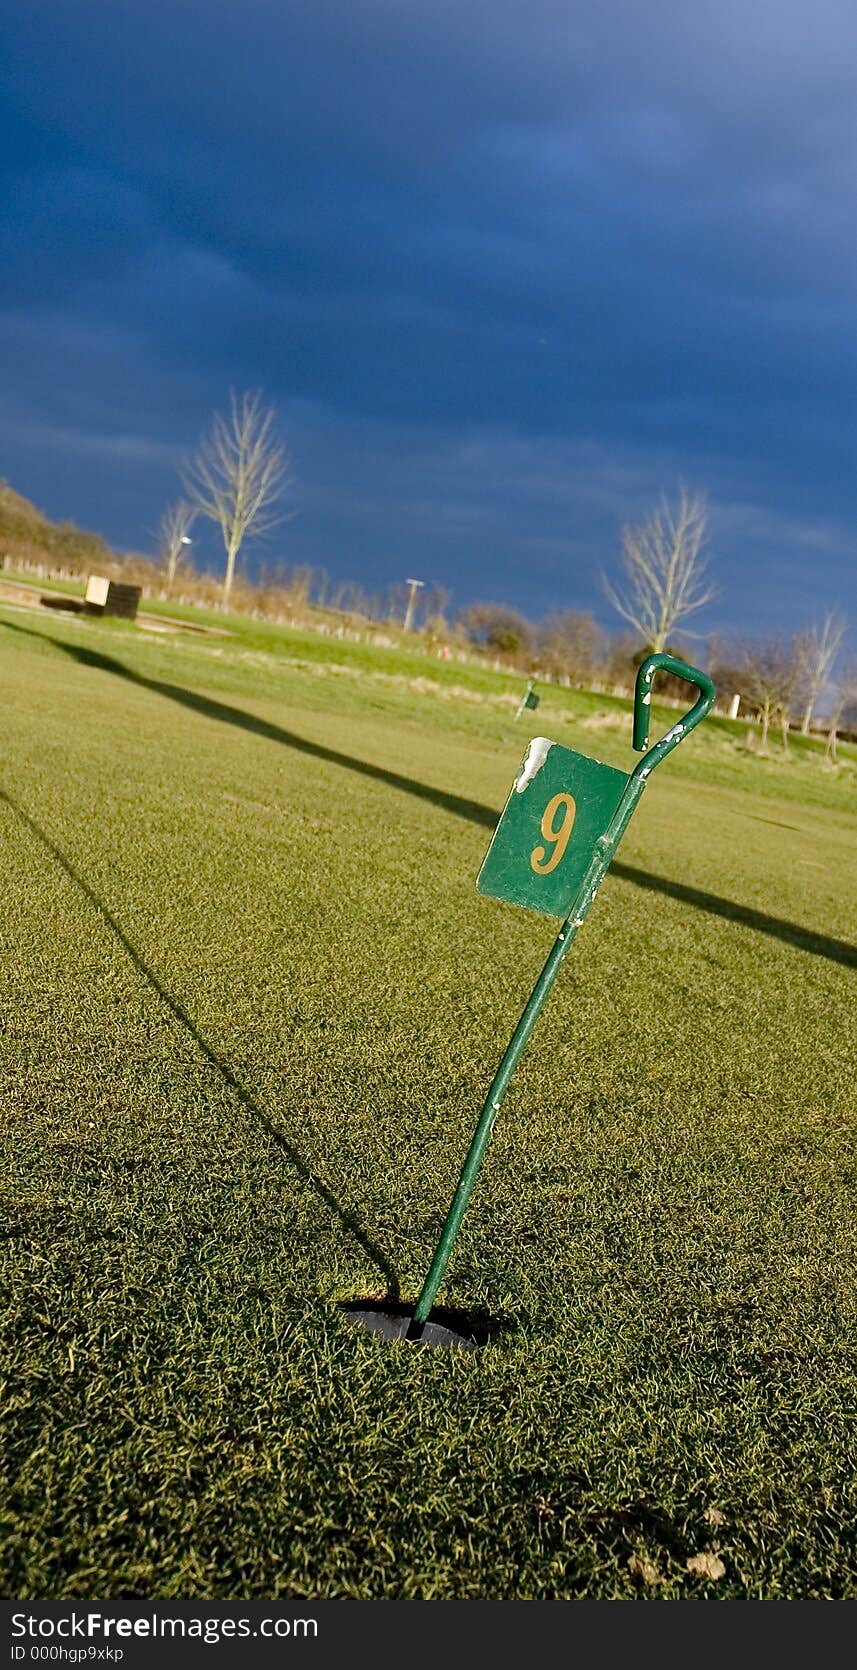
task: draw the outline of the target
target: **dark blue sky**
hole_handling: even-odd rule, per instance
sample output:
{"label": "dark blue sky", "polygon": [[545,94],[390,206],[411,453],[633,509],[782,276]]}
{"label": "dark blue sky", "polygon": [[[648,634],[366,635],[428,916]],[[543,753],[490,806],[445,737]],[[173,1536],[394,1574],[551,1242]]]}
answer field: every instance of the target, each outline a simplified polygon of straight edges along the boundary
{"label": "dark blue sky", "polygon": [[452,587],[456,603],[502,596],[530,613],[586,606],[610,623],[597,572],[617,564],[622,522],[642,516],[681,479],[709,494],[711,567],[721,596],[696,622],[701,630],[796,630],[831,605],[857,616],[857,319],[857,13],[851,0],[659,0],[169,0],[16,0],[5,29],[0,166],[4,202],[0,243],[0,473],[49,513],[98,529],[122,549],[149,550],[163,506],[178,493],[177,469],[231,388],[260,387],[277,406],[294,465],[293,515],[256,557],[314,563],[375,588],[412,574]]}

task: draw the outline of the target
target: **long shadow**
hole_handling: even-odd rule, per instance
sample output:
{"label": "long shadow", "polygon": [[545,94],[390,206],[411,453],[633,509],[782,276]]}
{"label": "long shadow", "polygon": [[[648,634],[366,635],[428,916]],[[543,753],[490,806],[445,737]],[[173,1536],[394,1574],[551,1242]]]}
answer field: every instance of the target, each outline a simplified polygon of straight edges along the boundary
{"label": "long shadow", "polygon": [[710,914],[716,915],[758,932],[765,933],[795,947],[849,967],[857,967],[857,947],[829,936],[819,934],[783,919],[774,917],[740,904],[675,881],[642,871],[615,860],[611,866],[611,873],[642,888],[662,894]]}
{"label": "long shadow", "polygon": [[190,1035],[201,1053],[271,1140],[286,1157],[305,1184],[312,1189],[328,1210],[351,1234],[387,1282],[387,1293],[391,1302],[399,1301],[400,1287],[396,1272],[383,1252],[366,1234],[357,1220],[336,1198],[320,1176],[308,1165],[299,1152],[282,1134],[258,1105],[227,1063],[222,1060],[202,1036],[184,1006],[166,990],[100,897],[76,870],[63,852],[37,823],[8,793],[0,788],[0,798],[43,845],[108,926],[136,968],[159,998]]}
{"label": "long shadow", "polygon": [[[82,664],[126,680],[176,702],[205,717],[227,723],[313,757],[386,784],[492,830],[498,819],[498,810],[466,798],[451,794],[389,770],[311,741],[277,725],[225,703],[162,680],[145,677],[111,657],[86,646],[66,643],[13,622],[3,621],[5,628],[36,638],[67,653]],[[610,873],[639,887],[671,897],[687,905],[780,940],[799,949],[849,967],[857,967],[857,947],[768,914],[615,860]]]}
{"label": "long shadow", "polygon": [[5,621],[1,623],[7,629],[39,639],[54,646],[84,665],[116,676],[177,702],[201,716],[227,723],[315,758],[350,770],[426,800],[465,819],[493,828],[497,820],[496,811],[471,800],[420,783],[389,769],[360,760],[323,745],[311,742],[297,734],[238,708],[171,683],[147,677],[109,656],[85,646],[63,642],[15,623]]}

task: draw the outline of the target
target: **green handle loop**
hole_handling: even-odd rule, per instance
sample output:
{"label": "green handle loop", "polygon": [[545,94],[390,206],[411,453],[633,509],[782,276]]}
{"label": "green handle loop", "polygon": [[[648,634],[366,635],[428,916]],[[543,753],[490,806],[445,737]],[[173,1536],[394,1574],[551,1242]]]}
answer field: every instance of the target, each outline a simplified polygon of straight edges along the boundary
{"label": "green handle loop", "polygon": [[[633,728],[633,746],[636,751],[646,753],[646,760],[639,762],[633,774],[647,775],[708,713],[715,698],[715,688],[707,674],[670,654],[660,652],[647,656],[638,667],[635,689]],[[651,692],[655,675],[658,670],[663,670],[696,686],[700,693],[694,705],[683,718],[675,723],[650,751],[648,741]]]}

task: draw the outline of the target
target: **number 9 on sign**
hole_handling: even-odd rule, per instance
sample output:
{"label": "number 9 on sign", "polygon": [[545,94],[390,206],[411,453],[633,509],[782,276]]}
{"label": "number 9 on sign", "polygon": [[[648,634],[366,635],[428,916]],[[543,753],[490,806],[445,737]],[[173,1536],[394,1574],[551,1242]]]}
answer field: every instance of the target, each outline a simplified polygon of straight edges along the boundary
{"label": "number 9 on sign", "polygon": [[566,916],[586,875],[597,842],[608,828],[627,784],[627,774],[542,737],[531,742],[476,880],[479,892],[555,916]]}
{"label": "number 9 on sign", "polygon": [[[531,868],[536,874],[547,875],[556,869],[564,856],[574,824],[576,806],[574,798],[569,793],[558,793],[548,802],[541,820],[540,831],[546,846],[539,845],[534,848],[530,857]],[[548,845],[553,849],[548,851]]]}

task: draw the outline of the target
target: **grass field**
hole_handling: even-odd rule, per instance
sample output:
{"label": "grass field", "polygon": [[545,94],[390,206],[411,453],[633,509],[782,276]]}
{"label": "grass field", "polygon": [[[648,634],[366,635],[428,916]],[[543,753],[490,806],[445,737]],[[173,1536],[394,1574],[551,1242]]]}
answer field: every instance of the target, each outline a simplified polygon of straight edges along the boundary
{"label": "grass field", "polygon": [[757,762],[744,750],[745,727],[711,720],[657,771],[513,1084],[442,1297],[506,1324],[480,1354],[427,1352],[355,1332],[338,1307],[346,1299],[417,1294],[486,1085],[554,934],[549,920],[478,897],[473,882],[530,729],[630,767],[628,705],[604,696],[549,691],[537,716],[512,723],[520,680],[234,620],[229,640],[150,636],[122,624],[0,608],[0,810],[3,988],[0,1076],[7,1159],[4,1299],[8,1486],[0,1528],[5,1593],[36,1596],[855,1598],[854,973],[857,962],[857,766],[851,749],[838,773],[823,769],[817,744]]}

